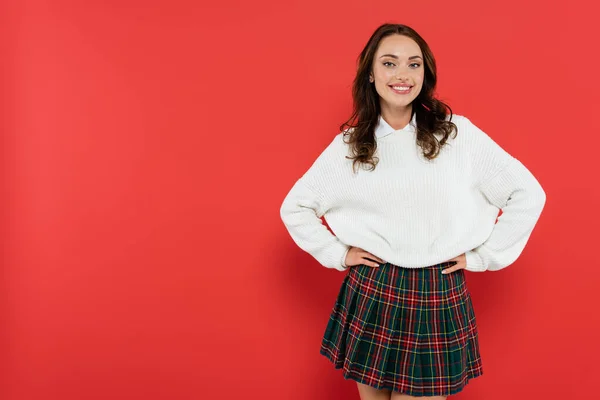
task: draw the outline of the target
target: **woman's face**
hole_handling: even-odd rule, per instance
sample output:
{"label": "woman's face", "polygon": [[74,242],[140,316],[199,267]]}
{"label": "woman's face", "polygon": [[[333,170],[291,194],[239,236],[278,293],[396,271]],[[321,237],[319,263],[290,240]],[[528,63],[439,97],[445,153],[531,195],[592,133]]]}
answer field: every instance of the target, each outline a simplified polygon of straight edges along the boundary
{"label": "woman's face", "polygon": [[395,34],[386,37],[381,40],[373,61],[372,70],[370,77],[372,83],[374,79],[375,88],[380,97],[381,109],[393,112],[407,107],[418,95],[421,90],[424,78],[424,67],[423,56],[420,48],[416,42],[407,36]]}

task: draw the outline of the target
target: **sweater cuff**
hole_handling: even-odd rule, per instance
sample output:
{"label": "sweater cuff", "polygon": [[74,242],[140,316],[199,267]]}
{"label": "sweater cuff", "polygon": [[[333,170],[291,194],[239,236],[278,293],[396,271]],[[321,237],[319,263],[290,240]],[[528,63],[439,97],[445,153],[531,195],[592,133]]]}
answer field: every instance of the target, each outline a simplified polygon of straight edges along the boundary
{"label": "sweater cuff", "polygon": [[466,265],[465,269],[472,272],[482,272],[488,270],[482,258],[478,253],[473,250],[465,252],[466,260]]}
{"label": "sweater cuff", "polygon": [[352,246],[346,246],[346,250],[343,253],[340,262],[340,268],[335,268],[343,272],[344,270],[345,272],[348,268],[348,267],[345,263],[345,259],[351,247]]}

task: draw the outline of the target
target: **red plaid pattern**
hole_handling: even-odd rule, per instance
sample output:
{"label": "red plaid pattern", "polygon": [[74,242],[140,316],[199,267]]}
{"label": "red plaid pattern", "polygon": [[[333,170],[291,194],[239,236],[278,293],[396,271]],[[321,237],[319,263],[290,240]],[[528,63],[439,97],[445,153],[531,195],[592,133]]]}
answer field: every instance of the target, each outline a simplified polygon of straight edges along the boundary
{"label": "red plaid pattern", "polygon": [[332,362],[336,369],[343,369],[343,376],[379,389],[385,388],[414,396],[448,396],[461,391],[472,378],[483,375],[475,315],[465,278],[465,273],[463,269],[447,274],[441,274],[442,270],[454,265],[451,261],[424,268],[404,268],[388,263],[375,268],[364,265],[350,267],[344,279],[325,331],[320,352]]}

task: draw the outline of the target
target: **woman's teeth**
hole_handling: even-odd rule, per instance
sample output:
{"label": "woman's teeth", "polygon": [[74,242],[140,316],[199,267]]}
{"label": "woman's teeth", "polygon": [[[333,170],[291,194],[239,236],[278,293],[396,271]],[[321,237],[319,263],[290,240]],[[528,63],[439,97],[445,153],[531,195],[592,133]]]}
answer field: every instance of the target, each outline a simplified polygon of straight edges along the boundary
{"label": "woman's teeth", "polygon": [[391,86],[392,89],[397,93],[405,94],[406,93],[410,92],[410,91],[412,87],[410,86]]}

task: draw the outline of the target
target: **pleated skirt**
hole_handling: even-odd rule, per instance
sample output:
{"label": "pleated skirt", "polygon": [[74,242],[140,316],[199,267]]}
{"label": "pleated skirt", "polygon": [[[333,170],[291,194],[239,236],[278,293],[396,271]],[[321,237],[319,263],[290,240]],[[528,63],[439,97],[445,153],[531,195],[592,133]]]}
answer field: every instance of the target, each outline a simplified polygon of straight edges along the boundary
{"label": "pleated skirt", "polygon": [[337,369],[343,369],[343,377],[380,389],[388,389],[413,396],[448,396],[461,391],[469,381],[483,373],[475,314],[465,278],[465,270],[461,269],[447,274],[441,274],[442,270],[452,266],[455,262],[446,262],[423,268],[405,268],[388,263],[375,267],[364,265],[350,267],[343,281],[324,333],[320,353],[328,358]]}

